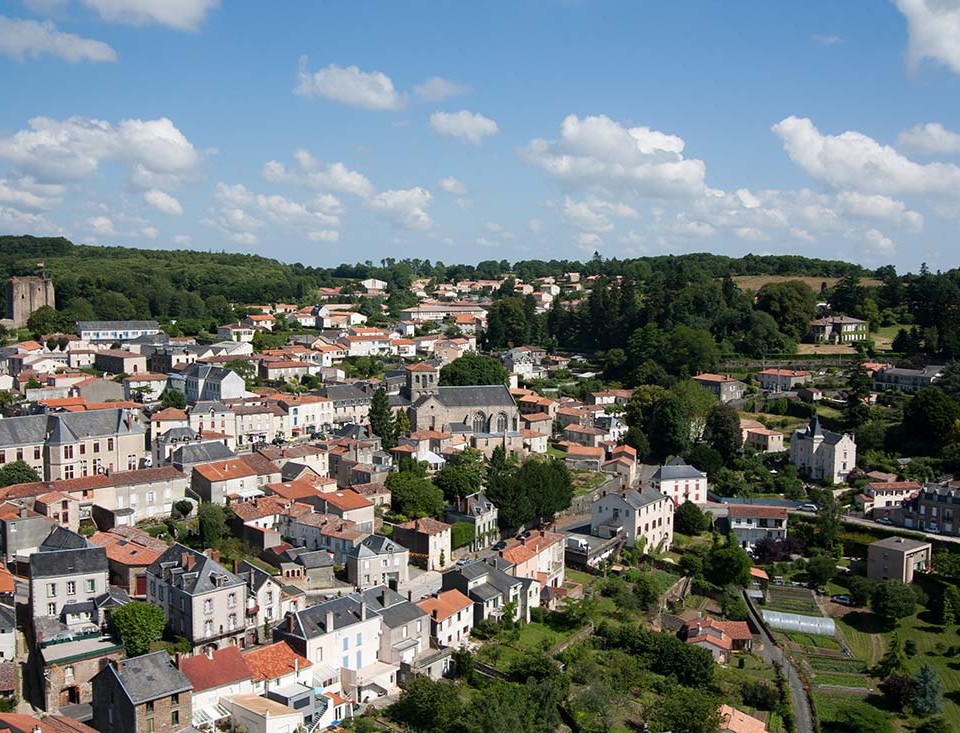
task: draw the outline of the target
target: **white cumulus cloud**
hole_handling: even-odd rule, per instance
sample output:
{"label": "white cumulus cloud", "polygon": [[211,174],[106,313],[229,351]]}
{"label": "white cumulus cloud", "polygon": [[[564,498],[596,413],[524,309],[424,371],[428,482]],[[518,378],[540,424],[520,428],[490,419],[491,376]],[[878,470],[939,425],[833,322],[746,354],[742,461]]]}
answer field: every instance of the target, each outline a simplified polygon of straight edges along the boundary
{"label": "white cumulus cloud", "polygon": [[328,242],[338,242],[340,238],[340,233],[335,230],[318,230],[314,231],[307,232],[307,236],[311,241]]}
{"label": "white cumulus cloud", "polygon": [[868,195],[850,191],[838,193],[836,200],[837,208],[841,211],[861,218],[886,222],[911,231],[922,231],[924,220],[922,215],[918,212],[907,209],[904,202],[880,195]]}
{"label": "white cumulus cloud", "polygon": [[256,193],[239,184],[230,185],[220,181],[215,187],[214,198],[219,203],[219,209],[214,210],[201,222],[234,241],[244,244],[256,244],[259,240],[257,232],[268,223],[296,230],[315,240],[318,231],[324,231],[327,241],[332,241],[331,228],[339,226],[343,206],[336,197],[329,194],[318,194],[308,201],[296,201],[281,195]]}
{"label": "white cumulus cloud", "polygon": [[307,149],[297,149],[293,155],[297,165],[295,169],[288,169],[282,162],[270,161],[263,167],[262,174],[267,181],[293,183],[324,191],[347,193],[363,197],[373,194],[374,187],[364,174],[348,169],[342,162],[328,163],[315,159]]}
{"label": "white cumulus cloud", "polygon": [[960,152],[960,134],[949,130],[939,123],[927,123],[925,124],[918,124],[900,133],[897,140],[900,147],[913,152],[926,155],[937,154],[951,154]]}
{"label": "white cumulus cloud", "polygon": [[426,209],[432,198],[431,192],[420,187],[415,188],[385,191],[369,199],[368,206],[371,210],[405,228],[414,230],[431,228],[433,222]]}
{"label": "white cumulus cloud", "polygon": [[906,53],[908,66],[915,70],[923,60],[929,59],[944,65],[955,73],[960,73],[960,3],[956,0],[895,0],[895,4],[907,20],[908,44]]}
{"label": "white cumulus cloud", "polygon": [[27,176],[19,179],[7,178],[0,179],[0,203],[4,203],[22,210],[36,212],[52,210],[60,204],[64,187],[56,185],[40,185]]}
{"label": "white cumulus cloud", "polygon": [[403,106],[403,99],[396,90],[390,77],[379,71],[365,72],[356,66],[342,67],[332,64],[316,72],[309,71],[306,66],[307,58],[302,56],[300,62],[299,83],[294,92],[306,97],[321,96],[348,105],[374,110],[396,110]]}
{"label": "white cumulus cloud", "polygon": [[534,139],[521,154],[526,161],[540,167],[564,185],[577,188],[599,188],[605,190],[621,190],[642,196],[669,198],[690,197],[703,193],[706,167],[701,160],[683,158],[684,142],[681,138],[644,127],[627,128],[605,116],[578,117],[571,114],[562,121],[559,140]]}
{"label": "white cumulus cloud", "polygon": [[158,189],[152,189],[144,192],[144,198],[147,203],[162,213],[170,215],[181,215],[183,210],[180,201],[172,195]]}
{"label": "white cumulus cloud", "polygon": [[809,176],[840,189],[852,189],[865,193],[875,193],[889,195],[912,194],[936,194],[952,197],[960,196],[960,166],[942,163],[920,164],[910,160],[890,146],[881,144],[868,136],[856,131],[847,131],[837,135],[823,135],[809,119],[791,116],[774,125],[772,129],[781,138],[785,150],[793,162]]}
{"label": "white cumulus cloud", "polygon": [[445,192],[458,195],[462,195],[466,193],[466,186],[455,177],[446,177],[440,181],[440,188]]}
{"label": "white cumulus cloud", "polygon": [[93,232],[99,235],[111,236],[116,234],[114,223],[110,217],[104,216],[98,216],[87,219],[87,223]]}
{"label": "white cumulus cloud", "polygon": [[125,162],[150,174],[183,175],[191,172],[199,166],[201,156],[182,132],[167,117],[151,120],[128,119],[114,125],[104,121],[81,117],[71,117],[61,121],[46,117],[34,117],[28,121],[29,128],[0,138],[0,159],[6,160],[22,172],[44,183],[58,183],[78,181],[94,173],[102,161],[115,160]]}
{"label": "white cumulus cloud", "polygon": [[428,79],[420,84],[414,85],[413,90],[416,95],[422,99],[429,101],[441,101],[448,98],[464,94],[470,91],[470,87],[436,76]]}
{"label": "white cumulus cloud", "polygon": [[47,54],[61,58],[71,63],[86,61],[97,62],[114,62],[118,59],[115,50],[106,43],[72,34],[58,31],[52,22],[38,22],[33,20],[15,19],[0,15],[0,53],[16,61],[21,62],[28,58],[36,58]]}
{"label": "white cumulus cloud", "polygon": [[220,5],[220,0],[82,0],[84,4],[93,9],[106,21],[138,26],[151,25],[161,25],[184,31],[195,31],[208,13]]}
{"label": "white cumulus cloud", "polygon": [[564,220],[582,230],[596,232],[606,232],[611,230],[615,227],[610,217],[634,219],[640,218],[638,212],[631,207],[621,203],[604,201],[594,198],[578,201],[567,198],[559,209]]}
{"label": "white cumulus cloud", "polygon": [[467,110],[462,110],[454,113],[437,112],[430,116],[430,126],[439,135],[453,137],[477,145],[485,138],[495,134],[499,131],[497,122],[478,113],[474,113]]}
{"label": "white cumulus cloud", "polygon": [[864,238],[870,246],[873,253],[885,256],[891,256],[895,254],[896,249],[893,241],[877,229],[869,229],[865,234]]}

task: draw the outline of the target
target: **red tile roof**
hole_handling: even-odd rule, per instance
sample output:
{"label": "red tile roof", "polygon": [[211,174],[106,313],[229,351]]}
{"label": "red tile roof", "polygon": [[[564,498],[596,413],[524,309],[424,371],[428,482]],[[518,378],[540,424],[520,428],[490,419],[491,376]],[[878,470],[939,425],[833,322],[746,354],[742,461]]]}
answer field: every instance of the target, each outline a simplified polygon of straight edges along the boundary
{"label": "red tile roof", "polygon": [[151,421],[185,421],[188,419],[186,411],[171,407],[154,413],[151,417]]}
{"label": "red tile roof", "polygon": [[192,684],[194,693],[224,686],[247,679],[252,679],[254,674],[237,647],[229,646],[211,653],[211,658],[204,654],[181,658],[180,669],[188,678]]}
{"label": "red tile roof", "polygon": [[15,593],[15,580],[13,574],[5,568],[0,567],[0,593]]}
{"label": "red tile roof", "polygon": [[429,517],[412,520],[398,525],[397,526],[407,530],[412,530],[420,534],[433,535],[442,533],[449,530],[451,525],[445,523]]}
{"label": "red tile roof", "polygon": [[12,733],[33,733],[37,730],[41,733],[97,733],[95,729],[69,717],[57,715],[45,716],[42,721],[30,715],[14,713],[0,713],[0,731],[8,731]]}
{"label": "red tile roof", "polygon": [[327,503],[343,511],[372,507],[374,505],[369,500],[353,491],[348,489],[340,491],[322,493],[322,496]]}
{"label": "red tile roof", "polygon": [[728,507],[728,516],[738,518],[751,518],[778,519],[787,520],[787,511],[785,507],[765,505],[743,504],[730,504]]}
{"label": "red tile roof", "polygon": [[415,603],[419,608],[429,614],[433,620],[443,621],[459,611],[470,609],[473,602],[460,591],[455,589],[441,592],[437,595],[425,598]]}
{"label": "red tile roof", "polygon": [[229,460],[227,461],[219,461],[207,464],[200,464],[194,467],[194,471],[209,481],[214,482],[250,477],[257,475],[255,471],[243,461],[237,460]]}
{"label": "red tile roof", "polygon": [[242,654],[244,660],[251,671],[255,682],[267,679],[276,679],[285,675],[293,673],[299,669],[311,667],[312,663],[306,658],[298,654],[286,643],[281,641],[266,646],[253,649]]}

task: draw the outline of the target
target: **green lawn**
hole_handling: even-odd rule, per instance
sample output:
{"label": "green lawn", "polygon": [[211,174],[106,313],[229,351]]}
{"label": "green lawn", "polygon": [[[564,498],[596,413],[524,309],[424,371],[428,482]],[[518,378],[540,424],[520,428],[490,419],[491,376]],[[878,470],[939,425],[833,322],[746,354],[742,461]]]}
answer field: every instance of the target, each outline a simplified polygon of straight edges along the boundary
{"label": "green lawn", "polygon": [[520,636],[513,645],[531,651],[543,650],[553,646],[572,634],[573,632],[564,634],[554,630],[542,623],[531,622],[523,626],[520,631]]}
{"label": "green lawn", "polygon": [[598,577],[582,571],[571,569],[565,569],[565,579],[582,585],[586,588],[594,583],[598,578]]}
{"label": "green lawn", "polygon": [[682,576],[661,570],[652,570],[649,574],[654,586],[659,594],[662,595],[679,580]]}
{"label": "green lawn", "polygon": [[862,611],[852,611],[840,618],[836,619],[837,625],[853,654],[859,659],[871,666],[877,662],[883,651],[883,643],[877,644],[871,641],[871,636],[882,631],[872,614]]}
{"label": "green lawn", "polygon": [[597,488],[607,480],[609,479],[609,475],[595,472],[572,468],[570,472],[573,486],[573,496],[579,496],[584,495]]}
{"label": "green lawn", "polygon": [[[943,656],[945,649],[957,642],[957,626],[944,628],[930,622],[929,612],[925,611],[903,620],[895,631],[901,642],[912,640],[916,643],[917,653],[907,660],[907,673],[913,675],[925,661],[936,670],[943,682],[946,693],[943,711],[951,730],[960,730],[960,698],[957,694],[960,689],[960,661]],[[894,632],[880,627],[875,617],[867,611],[850,611],[844,617],[837,619],[839,627],[853,653],[868,666],[874,664],[882,654]],[[864,676],[844,674],[847,670],[826,671],[828,677],[839,673],[843,678]],[[815,670],[823,667],[824,662],[817,658],[810,660]],[[818,674],[814,683],[828,684]],[[870,686],[875,687],[878,680],[870,680]],[[828,710],[831,703],[827,701]]]}

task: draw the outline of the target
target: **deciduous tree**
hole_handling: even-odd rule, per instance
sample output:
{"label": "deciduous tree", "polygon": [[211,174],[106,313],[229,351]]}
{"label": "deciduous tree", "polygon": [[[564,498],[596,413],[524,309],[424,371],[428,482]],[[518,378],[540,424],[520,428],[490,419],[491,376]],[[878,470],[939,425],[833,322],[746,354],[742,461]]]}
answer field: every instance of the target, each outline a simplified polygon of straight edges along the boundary
{"label": "deciduous tree", "polygon": [[160,639],[166,623],[166,616],[160,607],[150,603],[134,601],[115,609],[111,615],[111,622],[117,631],[124,646],[126,653],[129,657],[139,656],[148,652],[151,644]]}

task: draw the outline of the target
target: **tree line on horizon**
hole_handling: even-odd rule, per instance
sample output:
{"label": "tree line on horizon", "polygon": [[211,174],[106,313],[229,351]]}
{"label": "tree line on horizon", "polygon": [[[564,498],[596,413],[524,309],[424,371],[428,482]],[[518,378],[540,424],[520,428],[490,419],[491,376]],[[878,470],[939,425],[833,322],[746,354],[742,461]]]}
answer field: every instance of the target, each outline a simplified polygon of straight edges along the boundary
{"label": "tree line on horizon", "polygon": [[[624,259],[594,257],[584,262],[566,260],[484,261],[475,265],[449,264],[420,259],[392,259],[326,268],[284,263],[258,255],[77,245],[63,238],[2,236],[0,240],[0,271],[4,277],[36,274],[40,261],[57,288],[57,313],[44,313],[40,331],[71,330],[74,320],[158,319],[165,324],[175,320],[174,335],[200,335],[214,331],[216,325],[246,315],[235,304],[291,302],[312,305],[318,287],[345,286],[342,301],[354,301],[373,323],[386,322],[417,301],[409,287],[413,280],[507,279],[494,295],[483,345],[494,350],[526,344],[599,355],[608,378],[632,384],[669,381],[714,368],[721,358],[735,354],[758,358],[793,353],[797,342],[804,339],[818,301],[827,301],[835,311],[867,320],[872,329],[894,325],[902,327],[893,348],[900,354],[947,361],[960,355],[960,270],[899,275],[891,265],[869,270],[855,264],[787,255],[730,257],[705,253]],[[600,280],[571,307],[556,301],[548,313],[538,314],[532,298],[514,294],[515,279],[530,280],[574,271]],[[766,283],[756,294],[743,291],[732,278],[742,274],[825,278],[817,293],[802,280]],[[350,294],[357,280],[373,276],[388,283],[386,297],[358,299]],[[830,288],[827,280],[840,279]]]}

